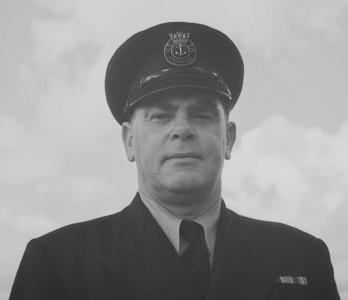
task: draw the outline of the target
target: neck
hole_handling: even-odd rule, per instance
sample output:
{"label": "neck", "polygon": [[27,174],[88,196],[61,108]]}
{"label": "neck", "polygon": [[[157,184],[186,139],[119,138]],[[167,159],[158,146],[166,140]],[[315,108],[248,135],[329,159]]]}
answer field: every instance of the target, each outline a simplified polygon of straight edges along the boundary
{"label": "neck", "polygon": [[205,191],[205,193],[199,192],[188,193],[184,193],[164,192],[162,191],[158,193],[151,191],[140,185],[139,186],[139,193],[152,200],[156,202],[170,211],[176,216],[181,219],[195,219],[206,212],[210,208],[217,202],[221,200],[221,184],[218,184],[210,193]]}

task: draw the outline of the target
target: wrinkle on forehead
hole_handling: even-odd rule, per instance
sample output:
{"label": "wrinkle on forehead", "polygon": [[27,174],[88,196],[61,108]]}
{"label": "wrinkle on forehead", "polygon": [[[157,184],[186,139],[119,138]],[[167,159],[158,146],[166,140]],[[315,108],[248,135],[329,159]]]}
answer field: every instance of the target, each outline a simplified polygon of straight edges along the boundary
{"label": "wrinkle on forehead", "polygon": [[189,96],[187,97],[178,97],[159,99],[152,101],[145,105],[145,109],[157,108],[166,110],[170,111],[174,111],[180,108],[180,107],[184,107],[188,109],[194,108],[200,110],[218,110],[218,100],[214,99],[203,98],[198,96]]}
{"label": "wrinkle on forehead", "polygon": [[136,114],[141,110],[145,117],[149,112],[154,109],[158,109],[168,111],[175,111],[184,106],[191,111],[207,111],[214,112],[217,116],[222,118],[221,113],[223,114],[226,122],[228,121],[228,113],[225,111],[223,103],[224,100],[216,93],[198,90],[186,89],[182,89],[175,92],[171,91],[164,92],[153,95],[147,99],[138,104],[134,111],[130,121],[132,122]]}

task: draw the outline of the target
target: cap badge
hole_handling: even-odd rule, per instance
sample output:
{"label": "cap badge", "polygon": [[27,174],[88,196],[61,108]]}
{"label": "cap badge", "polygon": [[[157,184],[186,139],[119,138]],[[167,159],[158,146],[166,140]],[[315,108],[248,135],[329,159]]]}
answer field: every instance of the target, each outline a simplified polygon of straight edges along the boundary
{"label": "cap badge", "polygon": [[192,64],[196,60],[197,56],[197,52],[194,44],[189,38],[191,33],[177,32],[168,34],[170,38],[164,47],[164,56],[167,62],[173,65],[178,66],[186,66]]}

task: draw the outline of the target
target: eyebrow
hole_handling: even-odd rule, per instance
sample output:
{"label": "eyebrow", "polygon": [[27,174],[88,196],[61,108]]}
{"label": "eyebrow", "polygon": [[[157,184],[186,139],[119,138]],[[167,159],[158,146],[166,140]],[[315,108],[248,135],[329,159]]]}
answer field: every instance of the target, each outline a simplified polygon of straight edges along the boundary
{"label": "eyebrow", "polygon": [[[189,105],[187,109],[196,109],[200,111],[206,110],[212,110],[218,112],[218,100],[204,99],[203,99]],[[160,99],[157,99],[149,103],[149,105],[144,105],[145,111],[148,112],[152,109],[155,108],[170,111],[176,110],[179,106],[177,104],[173,104],[169,102],[165,101],[161,101]]]}
{"label": "eyebrow", "polygon": [[145,106],[146,111],[148,111],[154,108],[156,108],[166,110],[175,110],[178,106],[179,105],[174,105],[166,101],[156,100],[152,101],[154,102],[150,102],[148,106]]}
{"label": "eyebrow", "polygon": [[198,103],[194,103],[191,107],[196,108],[201,111],[202,110],[207,110],[205,109],[211,110],[216,112],[220,111],[218,109],[218,101],[214,100],[206,99],[207,100],[202,100]]}
{"label": "eyebrow", "polygon": [[148,105],[145,105],[143,106],[144,110],[144,118],[147,119],[154,109],[157,109],[165,111],[173,111],[175,110],[175,106],[171,104],[164,101],[162,103],[160,100],[156,100],[154,101]]}

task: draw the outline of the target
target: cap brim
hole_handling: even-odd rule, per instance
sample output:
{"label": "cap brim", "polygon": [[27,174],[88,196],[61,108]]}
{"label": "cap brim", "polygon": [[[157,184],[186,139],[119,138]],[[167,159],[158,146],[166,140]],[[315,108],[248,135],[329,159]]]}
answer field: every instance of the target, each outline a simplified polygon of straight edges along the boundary
{"label": "cap brim", "polygon": [[[234,100],[232,97],[230,92],[225,84],[218,78],[216,73],[205,73],[190,70],[185,72],[181,69],[179,70],[175,70],[171,72],[165,72],[165,74],[153,78],[142,84],[136,85],[137,87],[133,88],[129,95],[126,108],[124,113],[128,114],[136,104],[149,99],[152,96],[158,93],[177,89],[188,88],[210,91],[218,94],[222,96],[233,105]],[[214,74],[214,76],[210,75]]]}

